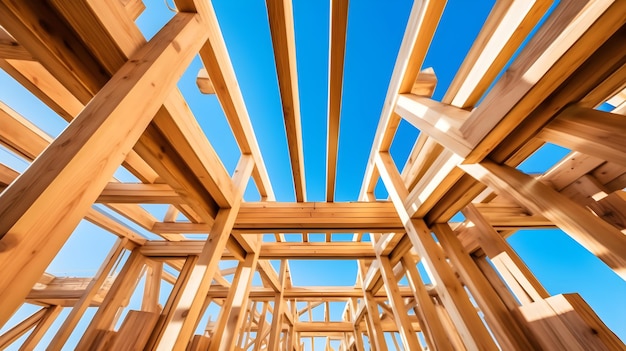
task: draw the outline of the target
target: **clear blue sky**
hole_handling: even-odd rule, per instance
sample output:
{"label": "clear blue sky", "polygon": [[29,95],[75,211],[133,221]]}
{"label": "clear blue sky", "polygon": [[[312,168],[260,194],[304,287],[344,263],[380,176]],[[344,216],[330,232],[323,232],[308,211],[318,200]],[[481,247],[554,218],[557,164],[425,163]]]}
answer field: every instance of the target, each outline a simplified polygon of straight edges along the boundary
{"label": "clear blue sky", "polygon": [[[371,0],[354,0],[350,2],[339,150],[336,200],[341,201],[356,201],[359,192],[365,167],[397,52],[412,3],[408,0],[377,1]],[[216,0],[214,4],[239,82],[278,201],[293,201],[294,194],[270,37],[264,1]],[[626,339],[626,284],[602,263],[558,230],[518,232],[508,240],[536,274],[551,294],[579,292],[598,314],[622,339]],[[326,135],[329,4],[324,1],[294,0],[294,13],[307,193],[308,201],[325,201],[325,159]],[[441,98],[472,43],[494,1],[450,0],[424,65],[435,69],[439,82],[433,98]],[[196,58],[181,80],[179,86],[212,144],[222,158],[227,169],[232,173],[239,155],[236,144],[215,97],[199,94],[194,82],[200,63]],[[89,276],[94,273],[115,239],[89,223],[82,223],[48,271],[58,275]],[[31,96],[4,73],[0,72],[0,99],[54,136],[64,128],[64,122],[50,110]],[[351,285],[355,282],[356,264],[350,261],[336,262],[291,261],[294,285]],[[137,22],[148,38],[172,16],[161,0],[145,1],[148,8]],[[519,168],[528,173],[543,172],[568,152],[564,149],[549,145]],[[403,121],[392,147],[392,154],[398,165],[402,166],[419,132]],[[21,172],[27,165],[0,149],[0,161]],[[247,201],[258,201],[258,193],[250,186],[245,197]],[[161,218],[164,206],[149,206],[152,212]],[[132,177],[121,171],[117,174],[122,180],[133,181]],[[380,199],[387,195],[380,186],[376,192]],[[24,309],[14,319],[24,318]]]}

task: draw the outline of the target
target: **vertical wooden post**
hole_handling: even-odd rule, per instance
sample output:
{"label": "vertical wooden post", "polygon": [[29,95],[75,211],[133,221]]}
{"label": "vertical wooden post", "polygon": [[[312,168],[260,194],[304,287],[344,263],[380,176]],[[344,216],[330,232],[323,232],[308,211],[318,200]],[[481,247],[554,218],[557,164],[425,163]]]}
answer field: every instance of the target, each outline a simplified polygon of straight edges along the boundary
{"label": "vertical wooden post", "polygon": [[141,310],[143,311],[160,313],[159,306],[159,296],[161,284],[163,268],[163,263],[155,261],[148,264],[148,270],[146,273],[146,280],[145,284]]}
{"label": "vertical wooden post", "polygon": [[408,317],[403,298],[401,298],[397,280],[393,271],[393,268],[389,259],[387,256],[378,256],[378,259],[381,265],[380,269],[388,299],[391,306],[396,324],[400,334],[403,345],[405,350],[422,350],[421,346],[418,341],[415,330],[414,330]]}
{"label": "vertical wooden post", "polygon": [[378,307],[371,292],[364,290],[364,301],[367,309],[366,314],[369,321],[368,327],[370,334],[370,343],[374,345],[377,351],[387,351],[387,346],[385,340],[384,335],[381,324],[379,314]]}
{"label": "vertical wooden post", "polygon": [[453,349],[452,345],[447,335],[430,296],[420,276],[413,258],[408,254],[401,259],[403,267],[405,268],[407,280],[413,292],[415,298],[418,303],[417,313],[424,336],[430,348],[444,350],[449,349]]}
{"label": "vertical wooden post", "polygon": [[167,325],[173,316],[178,300],[181,296],[180,291],[182,291],[188,282],[193,268],[198,260],[198,256],[188,256],[183,266],[180,270],[180,272],[161,314],[146,345],[146,349],[153,349],[161,339],[166,325]]}
{"label": "vertical wooden post", "polygon": [[263,331],[265,326],[266,320],[266,315],[268,310],[269,302],[263,302],[263,306],[261,314],[259,318],[259,319],[255,341],[254,351],[259,351],[261,350],[261,346],[264,339],[263,335],[265,335]]}
{"label": "vertical wooden post", "polygon": [[280,340],[280,336],[282,331],[282,322],[284,310],[284,304],[283,304],[285,284],[287,272],[287,260],[282,260],[281,262],[279,278],[281,286],[280,287],[280,292],[276,296],[274,300],[274,304],[271,328],[270,331],[270,337],[268,345],[268,350],[278,350]]}
{"label": "vertical wooden post", "polygon": [[210,346],[209,351],[230,351],[235,350],[237,333],[243,334],[242,327],[245,314],[245,306],[247,306],[248,298],[252,283],[252,279],[257,265],[259,254],[259,249],[254,252],[247,255],[244,261],[239,263],[227,298],[225,302],[222,306],[222,312],[218,321]]}

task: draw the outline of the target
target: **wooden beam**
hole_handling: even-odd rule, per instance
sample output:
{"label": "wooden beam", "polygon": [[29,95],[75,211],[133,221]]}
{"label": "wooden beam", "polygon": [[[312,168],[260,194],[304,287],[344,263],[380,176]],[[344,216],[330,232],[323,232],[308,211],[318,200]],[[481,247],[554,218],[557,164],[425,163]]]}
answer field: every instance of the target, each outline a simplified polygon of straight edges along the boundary
{"label": "wooden beam", "polygon": [[167,204],[180,203],[182,200],[178,194],[167,184],[154,184],[132,183],[123,183],[109,182],[105,187],[96,201],[100,203],[125,203],[148,204],[152,203],[157,204]]}
{"label": "wooden beam", "polygon": [[424,284],[417,269],[415,260],[409,255],[405,255],[400,259],[406,273],[407,281],[413,292],[415,300],[417,301],[418,307],[415,314],[420,322],[421,329],[427,343],[432,349],[453,349],[452,344],[447,335],[444,325],[437,314],[433,301]]}
{"label": "wooden beam", "polygon": [[219,320],[214,330],[209,351],[234,351],[237,345],[236,340],[236,335],[244,333],[241,329],[243,325],[245,313],[245,309],[248,303],[249,292],[259,256],[258,252],[247,255],[245,260],[239,263],[233,281],[230,293],[222,306]]}
{"label": "wooden beam", "polygon": [[591,213],[580,205],[533,178],[510,167],[497,165],[491,162],[485,162],[478,164],[471,164],[459,166],[466,172],[497,191],[504,196],[508,196],[514,201],[536,213],[541,213],[593,254],[603,261],[621,277],[626,280],[626,237],[617,229]]}
{"label": "wooden beam", "polygon": [[46,313],[48,307],[43,307],[23,320],[0,336],[0,349],[4,349],[6,348],[25,334],[31,329],[35,327],[37,324],[43,317]]}
{"label": "wooden beam", "polygon": [[0,59],[26,60],[34,60],[31,54],[14,39],[4,28],[0,27]]}
{"label": "wooden beam", "polygon": [[[233,228],[234,231],[242,234],[276,232],[294,233],[323,231],[334,232],[374,231],[387,232],[398,232],[404,230],[391,203],[383,202],[320,203],[314,202],[298,203],[259,202],[242,204],[240,212]],[[189,223],[162,223],[156,222],[151,230],[156,233],[207,233],[210,229],[210,225]],[[267,216],[268,211],[272,212],[272,216]]]}
{"label": "wooden beam", "polygon": [[334,202],[340,127],[340,121],[343,81],[346,44],[349,0],[332,0],[330,7],[329,69],[328,90],[328,117],[326,181],[326,202]]}
{"label": "wooden beam", "polygon": [[441,16],[445,7],[446,1],[441,1],[427,0],[429,1],[414,2],[411,11],[404,35],[394,68],[377,129],[359,196],[359,200],[366,200],[368,190],[377,182],[374,178],[375,158],[379,151],[388,151],[393,136],[401,118],[393,112],[398,94],[409,93],[418,75]]}
{"label": "wooden beam", "polygon": [[201,68],[197,74],[196,83],[199,89],[202,94],[215,94],[215,89],[205,68]]}
{"label": "wooden beam", "polygon": [[507,349],[519,349],[530,350],[539,348],[525,335],[524,325],[514,318],[513,314],[506,306],[470,257],[468,253],[464,251],[460,242],[448,224],[434,224],[433,230],[451,263],[471,293],[484,315],[488,325],[502,348]]}
{"label": "wooden beam", "polygon": [[403,345],[405,350],[423,350],[417,338],[415,330],[412,327],[411,322],[403,300],[399,292],[398,283],[394,273],[392,264],[387,256],[378,256],[381,266],[381,274],[385,284],[384,285],[386,291],[389,298],[389,303],[393,311],[393,316],[401,337]]}
{"label": "wooden beam", "polygon": [[306,190],[301,123],[297,73],[295,40],[292,1],[288,0],[267,0],[266,3],[275,61],[286,132],[288,147],[295,190],[295,197],[297,202],[306,202]]}
{"label": "wooden beam", "polygon": [[[0,213],[3,219],[0,225],[0,235],[5,248],[0,255],[0,262],[12,267],[11,271],[5,270],[0,286],[0,294],[4,307],[0,313],[0,324],[7,319],[43,272],[89,207],[97,197],[151,119],[161,103],[192,58],[198,46],[203,40],[201,24],[194,15],[180,14],[173,18],[157,36],[133,56],[98,94],[98,95],[12,186],[5,190],[0,197]],[[152,99],[140,99],[149,93]],[[43,229],[47,232],[46,236],[39,235]],[[162,74],[166,66],[168,74]],[[128,119],[130,113],[136,118]]]}
{"label": "wooden beam", "polygon": [[61,312],[62,312],[63,308],[62,306],[54,305],[47,308],[45,313],[39,321],[34,329],[20,347],[21,350],[31,350],[35,349],[38,344]]}
{"label": "wooden beam", "polygon": [[182,294],[179,301],[175,307],[171,321],[166,325],[161,339],[156,347],[157,350],[185,349],[193,333],[195,325],[202,311],[202,307],[210,287],[210,283],[218,267],[221,255],[225,248],[238,212],[241,199],[254,165],[254,161],[251,156],[242,155],[238,166],[235,172],[234,181],[236,190],[233,207],[219,211],[208,238],[195,266],[190,274],[189,282],[179,294]]}
{"label": "wooden beam", "polygon": [[[199,256],[189,256],[184,262],[178,275],[171,284],[174,285],[173,286],[167,301],[161,312],[161,315],[154,328],[146,344],[146,348],[150,349],[154,349],[163,336],[166,327],[171,321],[176,311],[179,301],[182,296],[181,292],[189,282],[191,277],[191,273],[197,262]],[[211,299],[205,299],[203,309],[207,306]]]}
{"label": "wooden beam", "polygon": [[[351,259],[372,258],[376,256],[371,244],[364,242],[310,242],[304,243],[292,242],[276,243],[265,242],[260,245],[259,252],[259,256],[261,260],[276,259],[307,259],[311,260],[318,259]],[[168,242],[156,241],[150,241],[141,247],[142,254],[149,257],[185,257],[189,255],[199,255],[205,242],[201,241],[186,241]],[[227,253],[223,253],[223,257],[229,257]]]}
{"label": "wooden beam", "polygon": [[287,264],[287,260],[281,260],[279,277],[280,283],[280,291],[275,295],[274,302],[272,320],[267,350],[279,350],[280,336],[282,331],[282,327],[285,307],[284,298]]}
{"label": "wooden beam", "polygon": [[468,162],[475,162],[482,159],[488,152],[508,134],[502,130],[510,130],[517,125],[542,101],[546,98],[589,57],[593,54],[598,47],[623,25],[622,20],[615,18],[620,11],[624,11],[624,3],[605,0],[590,7],[591,1],[568,0],[560,2],[545,22],[516,58],[507,71],[491,89],[478,108],[473,111],[460,130],[472,145],[477,145]]}
{"label": "wooden beam", "polygon": [[457,108],[453,106],[444,104],[428,98],[411,94],[400,94],[397,99],[397,103],[395,112],[421,131],[425,133],[445,147],[453,151],[458,155],[465,157],[471,152],[471,146],[459,131],[460,127],[467,118],[470,112]]}
{"label": "wooden beam", "polygon": [[[53,139],[40,129],[16,112],[0,102],[0,121],[5,128],[0,129],[0,142],[8,148],[28,161],[32,161],[51,143]],[[122,237],[127,236],[140,245],[144,240],[141,236],[125,226],[110,219],[109,216],[99,212],[97,208],[92,208],[88,212],[85,218],[104,229]],[[113,205],[109,207],[146,229],[150,229],[156,219],[139,206],[121,205]],[[167,234],[166,238],[172,240],[180,240],[180,236]],[[7,176],[6,171],[3,178]]]}
{"label": "wooden beam", "polygon": [[399,177],[397,170],[390,168],[378,158],[377,168],[400,217],[404,224],[407,234],[418,254],[423,258],[426,265],[430,268],[438,294],[452,318],[467,348],[495,350],[497,347],[475,310],[467,294],[446,260],[443,252],[433,238],[430,230],[423,220],[413,219],[405,206],[406,196],[406,189],[397,189],[393,179]]}
{"label": "wooden beam", "polygon": [[129,256],[102,303],[91,320],[85,332],[76,346],[76,350],[89,350],[96,341],[99,332],[103,330],[112,330],[119,315],[118,310],[124,306],[125,302],[129,300],[139,281],[147,259],[136,249]]}
{"label": "wooden beam", "polygon": [[470,204],[463,211],[464,216],[473,224],[477,232],[477,241],[479,246],[489,258],[518,300],[522,305],[546,298],[550,296],[546,290],[532,273],[523,261],[500,234],[494,230],[480,212],[475,205]]}
{"label": "wooden beam", "polygon": [[[284,294],[285,299],[296,299],[300,301],[307,301],[316,302],[329,300],[332,301],[346,301],[346,299],[362,297],[363,293],[360,288],[333,286],[319,286],[301,287],[298,286],[290,288],[286,288]],[[250,291],[250,299],[267,301],[272,299],[275,295],[275,291],[271,288],[265,288],[253,287]],[[218,285],[212,285],[210,290],[207,295],[212,298],[226,298],[228,293],[228,288]],[[405,298],[414,296],[411,289],[407,287],[400,287],[400,295]],[[387,297],[386,292],[382,290],[372,295],[378,299],[383,299]]]}
{"label": "wooden beam", "polygon": [[620,164],[626,167],[626,147],[623,141],[623,137],[626,133],[626,118],[622,115],[614,114],[577,106],[570,106],[562,112],[538,134],[538,138],[591,156]]}
{"label": "wooden beam", "polygon": [[197,12],[202,17],[205,24],[205,31],[210,37],[199,51],[200,57],[216,89],[216,94],[242,153],[253,157],[255,166],[253,176],[262,199],[270,201],[275,200],[271,184],[245,104],[228,53],[214,9],[209,4],[199,0],[176,0],[175,2],[179,11]]}
{"label": "wooden beam", "polygon": [[387,347],[383,332],[383,329],[381,325],[381,320],[379,315],[378,306],[374,300],[372,294],[363,288],[363,299],[366,311],[367,326],[369,334],[370,343],[374,346],[377,351],[387,351]]}
{"label": "wooden beam", "polygon": [[118,239],[114,245],[91,281],[78,301],[76,302],[53,338],[49,343],[47,347],[48,351],[54,351],[61,350],[69,337],[96,295],[98,293],[113,267],[119,260],[128,241],[127,239]]}
{"label": "wooden beam", "polygon": [[463,108],[468,108],[474,106],[489,87],[498,74],[516,51],[526,37],[543,16],[553,2],[544,0],[534,0],[532,1],[500,1],[496,2],[475,41],[450,85],[444,97],[442,102]]}
{"label": "wooden beam", "polygon": [[87,50],[81,40],[53,9],[49,3],[43,2],[22,2],[16,3],[7,1],[0,4],[0,24],[35,58],[53,74],[66,87],[85,104],[92,98],[108,80],[105,71]]}

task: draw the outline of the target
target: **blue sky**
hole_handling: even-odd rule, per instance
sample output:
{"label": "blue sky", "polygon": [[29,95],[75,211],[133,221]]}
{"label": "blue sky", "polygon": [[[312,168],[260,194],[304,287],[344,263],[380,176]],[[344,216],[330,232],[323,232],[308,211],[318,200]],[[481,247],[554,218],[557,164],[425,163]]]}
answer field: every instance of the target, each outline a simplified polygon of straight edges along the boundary
{"label": "blue sky", "polygon": [[[363,175],[398,49],[412,4],[409,0],[376,1],[372,0],[350,1],[336,193],[336,201],[356,201],[360,189]],[[270,37],[264,1],[217,0],[213,2],[232,61],[278,201],[293,201],[294,194]],[[605,322],[621,339],[626,339],[626,283],[604,265],[559,230],[517,232],[508,240],[552,294],[579,292]],[[308,201],[325,201],[325,158],[326,136],[329,4],[324,1],[294,0],[294,14],[307,194]],[[494,1],[449,0],[423,67],[434,67],[439,82],[434,95],[435,100],[442,97],[492,6]],[[215,96],[200,95],[194,83],[201,62],[196,58],[180,81],[179,86],[209,139],[230,172],[234,170],[239,154],[236,143]],[[95,272],[116,238],[88,223],[82,223],[48,271],[58,275],[89,276]],[[55,137],[66,126],[62,120],[4,73],[0,71],[0,99]],[[291,265],[294,285],[352,285],[355,281],[356,263],[351,261],[335,262],[293,261]],[[149,39],[172,15],[161,0],[146,1],[147,9],[137,23]],[[554,146],[548,146],[519,167],[529,173],[543,172],[566,154],[567,150]],[[397,165],[403,165],[419,132],[404,121],[398,131],[391,151]],[[26,164],[0,149],[0,161],[20,171],[25,170]],[[248,201],[258,201],[258,192],[250,185],[244,198]],[[158,217],[163,215],[164,206],[150,206],[150,210]],[[116,176],[125,181],[135,181],[127,172],[119,171]],[[386,193],[380,185],[375,192],[379,198],[386,198]],[[15,319],[23,318],[25,311],[21,311]]]}

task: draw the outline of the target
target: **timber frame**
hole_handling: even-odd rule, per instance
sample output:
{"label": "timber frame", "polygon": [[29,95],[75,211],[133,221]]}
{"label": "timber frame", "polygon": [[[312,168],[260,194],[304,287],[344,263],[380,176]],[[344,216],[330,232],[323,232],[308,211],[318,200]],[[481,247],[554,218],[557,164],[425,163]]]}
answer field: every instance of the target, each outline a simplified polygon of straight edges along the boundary
{"label": "timber frame", "polygon": [[[447,1],[437,0],[414,1],[369,156],[359,198],[352,202],[335,202],[335,194],[348,12],[348,0],[331,0],[329,52],[326,202],[307,202],[292,3],[288,0],[266,0],[296,201],[278,202],[211,2],[203,0],[175,0],[176,13],[149,42],[134,22],[146,7],[141,0],[0,0],[0,67],[67,122],[69,126],[55,139],[11,108],[11,101],[0,102],[0,145],[31,164],[22,173],[0,164],[0,327],[23,305],[38,306],[38,310],[0,335],[0,350],[21,340],[21,349],[35,349],[47,332],[53,333],[46,350],[62,350],[88,308],[96,310],[76,345],[76,350],[303,350],[314,347],[313,339],[325,338],[325,350],[626,350],[625,346],[577,293],[551,296],[505,239],[520,229],[559,228],[625,280],[626,273],[626,0],[498,0],[443,98],[435,101],[436,71],[422,66]],[[196,81],[201,93],[215,95],[231,128],[241,155],[233,173],[229,173],[175,84],[196,56],[203,62]],[[83,218],[118,237],[94,277],[57,277],[45,271]],[[293,285],[289,261],[298,260],[354,260],[359,269],[353,286],[302,287]],[[525,174],[516,168],[548,142],[572,151],[543,174]],[[405,164],[399,168],[389,151],[402,119],[421,131]],[[120,165],[140,181],[132,184],[112,177]],[[160,219],[139,204],[167,204],[167,213]],[[260,201],[245,203],[243,194],[250,182],[258,191]],[[128,311],[129,299],[139,290],[142,307]],[[219,310],[216,320],[200,323],[209,307]],[[375,190],[381,179],[389,198],[376,200]],[[351,241],[334,241],[334,233],[353,233]],[[341,321],[331,317],[331,307],[341,306]],[[56,330],[49,329],[65,309],[67,313]],[[171,289],[164,303],[159,296],[166,285]],[[313,240],[312,233],[323,233],[324,241]],[[312,313],[322,310],[324,318],[314,319]],[[221,267],[225,261],[236,262],[230,269]],[[262,285],[252,283],[257,273]]]}

